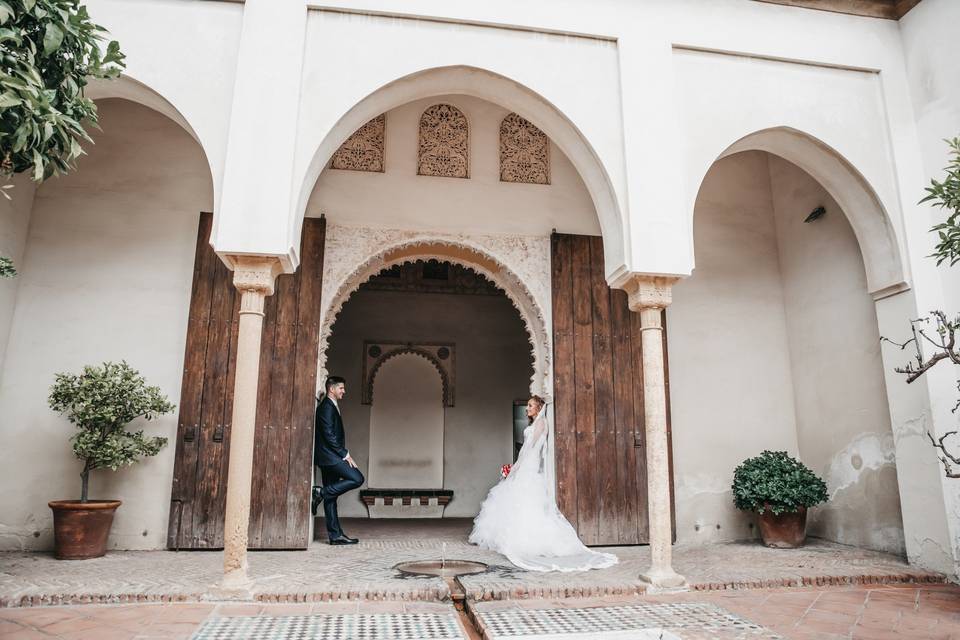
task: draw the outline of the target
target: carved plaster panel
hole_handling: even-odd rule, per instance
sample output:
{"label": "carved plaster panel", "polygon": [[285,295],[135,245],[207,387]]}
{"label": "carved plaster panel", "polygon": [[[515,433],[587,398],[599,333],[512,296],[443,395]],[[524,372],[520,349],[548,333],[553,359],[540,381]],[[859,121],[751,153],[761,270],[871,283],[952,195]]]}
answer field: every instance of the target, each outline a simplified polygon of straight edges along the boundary
{"label": "carved plaster panel", "polygon": [[540,184],[550,184],[549,139],[539,128],[515,113],[510,113],[502,120],[500,128],[500,180],[506,182]]}
{"label": "carved plaster panel", "polygon": [[430,107],[421,114],[419,129],[418,164],[418,175],[463,178],[469,178],[469,129],[467,119],[460,110],[450,104],[438,104]]}
{"label": "carved plaster panel", "polygon": [[550,238],[545,236],[446,234],[420,231],[346,226],[327,223],[323,285],[321,297],[321,319],[318,370],[318,381],[325,380],[327,351],[332,327],[344,303],[363,283],[386,267],[420,259],[438,259],[473,269],[500,287],[520,314],[527,330],[534,366],[534,373],[529,391],[548,397],[552,388],[550,316],[551,296]]}
{"label": "carved plaster panel", "polygon": [[385,113],[367,122],[350,136],[333,155],[331,168],[341,170],[349,170],[371,172],[384,172],[384,151]]}

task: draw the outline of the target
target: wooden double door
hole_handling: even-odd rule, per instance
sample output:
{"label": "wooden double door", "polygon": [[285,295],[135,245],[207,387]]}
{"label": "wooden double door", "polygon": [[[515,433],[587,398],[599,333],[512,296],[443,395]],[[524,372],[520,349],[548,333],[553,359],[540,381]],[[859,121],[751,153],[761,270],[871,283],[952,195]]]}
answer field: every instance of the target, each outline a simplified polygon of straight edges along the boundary
{"label": "wooden double door", "polygon": [[[260,361],[249,535],[250,549],[304,549],[308,544],[312,474],[313,430],[325,229],[324,219],[306,218],[303,229],[300,266],[296,273],[278,276],[274,295],[266,297]],[[168,548],[209,549],[222,548],[240,297],[232,283],[232,275],[209,244],[212,215],[203,213],[198,231],[176,443],[176,454],[168,531]]]}
{"label": "wooden double door", "polygon": [[[647,543],[648,534],[639,314],[629,312],[625,292],[608,288],[604,279],[602,241],[597,237],[554,234],[552,238],[552,262],[557,490],[559,506],[587,545]],[[266,298],[258,390],[249,545],[253,549],[302,549],[308,546],[316,375],[325,232],[324,219],[305,219],[299,267],[296,273],[278,276],[275,294]],[[209,245],[212,215],[202,213],[198,231],[176,443],[176,454],[168,532],[168,547],[183,549],[213,549],[222,547],[240,296],[232,285],[232,275]]]}
{"label": "wooden double door", "polygon": [[[608,287],[604,275],[603,243],[601,237],[554,234],[551,242],[552,280],[555,445],[558,505],[586,545],[624,545],[648,543],[647,485],[640,314],[629,311],[626,292]],[[666,356],[666,319],[664,313],[664,352]],[[669,385],[667,419],[669,444]]]}

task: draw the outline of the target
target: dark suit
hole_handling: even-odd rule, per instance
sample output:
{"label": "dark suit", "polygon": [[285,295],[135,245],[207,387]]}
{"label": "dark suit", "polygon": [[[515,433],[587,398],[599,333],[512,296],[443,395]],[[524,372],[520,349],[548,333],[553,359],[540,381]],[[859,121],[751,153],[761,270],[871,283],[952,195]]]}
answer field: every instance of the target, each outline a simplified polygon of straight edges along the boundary
{"label": "dark suit", "polygon": [[314,459],[315,465],[320,467],[323,486],[321,493],[324,504],[325,521],[330,539],[334,539],[344,535],[339,522],[337,507],[337,500],[340,495],[363,485],[364,478],[361,472],[347,463],[344,459],[348,454],[345,444],[345,435],[341,416],[337,408],[328,396],[324,396],[316,408],[315,442]]}

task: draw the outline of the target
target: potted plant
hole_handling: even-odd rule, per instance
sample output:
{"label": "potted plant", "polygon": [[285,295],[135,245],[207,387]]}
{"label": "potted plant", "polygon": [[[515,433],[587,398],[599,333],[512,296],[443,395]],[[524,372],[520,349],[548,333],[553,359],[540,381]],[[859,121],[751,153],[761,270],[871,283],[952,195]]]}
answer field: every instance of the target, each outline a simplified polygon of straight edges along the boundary
{"label": "potted plant", "polygon": [[807,509],[828,500],[826,483],[804,465],[784,452],[763,451],[760,456],[748,459],[735,469],[732,488],[736,507],[741,510],[756,511],[759,515],[759,526],[764,544],[770,547],[793,548],[801,546],[804,542]]}
{"label": "potted plant", "polygon": [[82,485],[80,500],[59,500],[48,502],[54,516],[55,554],[58,559],[80,559],[104,556],[107,540],[115,511],[122,503],[117,500],[89,500],[88,495],[89,474],[96,469],[107,468],[114,470],[130,465],[143,456],[155,456],[168,441],[162,437],[145,437],[143,431],[129,432],[124,427],[136,418],[142,417],[148,420],[171,411],[174,407],[156,386],[147,386],[142,376],[125,362],[118,363],[106,362],[101,366],[86,366],[80,375],[58,373],[49,396],[49,404],[52,409],[65,415],[79,429],[71,440],[74,453],[84,464],[81,474]]}

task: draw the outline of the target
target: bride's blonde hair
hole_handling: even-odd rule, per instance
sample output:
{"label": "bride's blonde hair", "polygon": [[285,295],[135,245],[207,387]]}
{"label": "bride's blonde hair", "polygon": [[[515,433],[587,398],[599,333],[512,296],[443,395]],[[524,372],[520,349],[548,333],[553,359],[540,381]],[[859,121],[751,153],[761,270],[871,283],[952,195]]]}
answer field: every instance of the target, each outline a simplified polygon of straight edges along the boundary
{"label": "bride's blonde hair", "polygon": [[[535,394],[530,396],[529,400],[531,400],[537,405],[538,409],[538,414],[542,411],[546,403],[544,399],[540,396]],[[529,424],[532,424],[534,421],[534,417],[528,417]]]}

